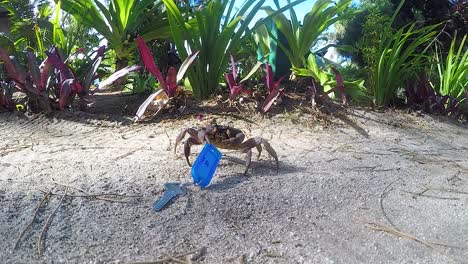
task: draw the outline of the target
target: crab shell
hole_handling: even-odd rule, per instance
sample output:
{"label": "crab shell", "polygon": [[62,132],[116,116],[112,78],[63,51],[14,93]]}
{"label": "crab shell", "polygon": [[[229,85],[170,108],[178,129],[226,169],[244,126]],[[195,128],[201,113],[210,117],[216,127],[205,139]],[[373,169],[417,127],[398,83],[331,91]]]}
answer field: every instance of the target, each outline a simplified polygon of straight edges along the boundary
{"label": "crab shell", "polygon": [[192,145],[200,145],[206,142],[207,143],[215,145],[216,147],[224,149],[239,150],[243,153],[246,153],[246,168],[243,175],[246,175],[251,163],[252,149],[256,148],[258,152],[258,158],[259,160],[263,148],[275,159],[278,172],[279,167],[279,163],[277,154],[266,139],[259,137],[250,138],[245,141],[245,134],[240,130],[232,127],[214,124],[210,124],[199,129],[189,128],[183,129],[176,139],[174,152],[176,152],[178,144],[185,138],[186,134],[189,134],[189,138],[184,142],[184,153],[188,164],[191,166],[189,158],[190,154],[190,149]]}

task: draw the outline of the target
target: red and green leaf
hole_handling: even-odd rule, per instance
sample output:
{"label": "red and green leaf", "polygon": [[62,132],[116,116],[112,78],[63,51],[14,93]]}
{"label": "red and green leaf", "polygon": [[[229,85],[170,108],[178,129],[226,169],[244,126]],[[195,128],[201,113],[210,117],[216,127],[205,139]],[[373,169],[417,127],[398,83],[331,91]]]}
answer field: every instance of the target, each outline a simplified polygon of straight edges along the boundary
{"label": "red and green leaf", "polygon": [[48,63],[49,63],[55,68],[59,71],[61,80],[74,79],[75,79],[75,76],[72,71],[60,57],[57,53],[47,51],[45,52],[48,58]]}
{"label": "red and green leaf", "polygon": [[333,67],[332,66],[332,70],[335,75],[335,80],[336,78],[337,85],[335,89],[337,90],[341,97],[342,101],[343,104],[347,104],[347,100],[345,91],[345,87],[343,78],[341,74],[338,70]]}
{"label": "red and green leaf", "polygon": [[279,89],[280,85],[284,78],[284,76],[275,82],[274,80],[274,76],[270,65],[266,63],[266,84],[269,91],[269,93],[266,99],[262,108],[263,112],[267,112],[278,98],[282,95],[284,91],[283,89]]}
{"label": "red and green leaf", "polygon": [[238,83],[237,80],[238,74],[234,58],[231,54],[230,58],[231,64],[231,73],[225,73],[225,78],[230,89],[230,95],[229,99],[232,101],[236,99],[240,94],[245,94],[252,95],[252,90],[246,88],[241,84],[253,75],[254,72],[260,68],[261,64],[257,64],[251,71],[243,80]]}
{"label": "red and green leaf", "polygon": [[274,74],[273,74],[271,66],[267,63],[266,64],[266,85],[270,93],[271,93],[274,88]]}
{"label": "red and green leaf", "polygon": [[74,80],[72,79],[66,79],[68,80],[64,80],[60,85],[60,89],[59,106],[60,109],[64,109],[69,103],[69,99],[72,94],[73,90],[73,88],[72,88]]}
{"label": "red and green leaf", "polygon": [[269,94],[265,100],[265,102],[262,108],[263,112],[268,112],[271,107],[274,103],[279,97],[283,92],[283,90],[278,89],[270,93]]}
{"label": "red and green leaf", "polygon": [[231,55],[230,54],[231,65],[232,73],[234,80],[237,80],[237,72],[236,65],[234,59],[235,58]]}
{"label": "red and green leaf", "polygon": [[40,86],[42,90],[40,91],[42,92],[44,91],[47,85],[47,81],[49,77],[51,69],[52,69],[52,65],[48,62],[48,60],[47,58],[44,62],[44,67],[41,74]]}
{"label": "red and green leaf", "polygon": [[225,76],[227,82],[230,89],[230,95],[229,99],[231,100],[235,100],[239,94],[246,94],[251,95],[252,93],[252,91],[246,88],[241,84],[237,84],[234,78],[233,73],[226,73]]}
{"label": "red and green leaf", "polygon": [[177,69],[173,67],[170,67],[167,73],[166,82],[167,88],[166,90],[169,97],[173,97],[175,94],[177,90],[178,85],[177,84]]}
{"label": "red and green leaf", "polygon": [[138,47],[140,52],[141,57],[146,68],[146,69],[156,77],[160,83],[162,90],[167,90],[166,83],[161,72],[159,68],[156,64],[154,59],[148,47],[141,36],[137,36]]}
{"label": "red and green leaf", "polygon": [[88,93],[90,87],[95,78],[95,75],[100,65],[104,55],[105,51],[105,46],[101,46],[96,52],[96,54],[94,58],[90,64],[84,76],[83,80],[81,80],[82,87],[83,89],[82,90],[86,93]]}

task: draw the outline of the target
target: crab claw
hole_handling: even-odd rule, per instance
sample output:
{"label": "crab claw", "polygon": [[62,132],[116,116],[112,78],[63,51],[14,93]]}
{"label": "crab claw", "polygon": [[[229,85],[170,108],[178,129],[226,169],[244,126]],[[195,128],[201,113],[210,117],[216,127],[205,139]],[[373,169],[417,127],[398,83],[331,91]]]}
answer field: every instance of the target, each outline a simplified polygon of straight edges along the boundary
{"label": "crab claw", "polygon": [[199,145],[203,143],[203,138],[205,137],[205,133],[201,133],[197,130],[192,128],[186,128],[188,129],[183,129],[176,139],[175,144],[174,150],[174,154],[176,154],[177,149],[178,145],[185,137],[187,133],[188,133],[190,137],[185,141],[184,148],[184,154],[186,158],[188,165],[191,166],[191,163],[189,159],[190,153],[190,149],[192,145]]}

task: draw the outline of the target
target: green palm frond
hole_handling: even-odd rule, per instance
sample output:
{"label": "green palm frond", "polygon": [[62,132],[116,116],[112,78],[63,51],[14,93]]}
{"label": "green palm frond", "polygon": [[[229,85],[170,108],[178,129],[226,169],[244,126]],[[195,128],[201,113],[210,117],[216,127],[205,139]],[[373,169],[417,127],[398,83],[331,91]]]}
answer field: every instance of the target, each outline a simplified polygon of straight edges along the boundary
{"label": "green palm frond", "polygon": [[[110,48],[114,49],[118,58],[128,59],[131,53],[136,47],[136,42],[134,39],[138,33],[147,41],[157,38],[166,38],[170,37],[170,31],[168,22],[165,13],[160,13],[160,15],[155,17],[152,12],[148,12],[153,8],[162,8],[162,2],[151,0],[111,0],[108,6],[97,0],[82,0],[78,1],[72,0],[62,0],[62,9],[72,15],[81,23],[86,26],[94,29],[107,40]],[[150,19],[152,26],[143,26]]]}

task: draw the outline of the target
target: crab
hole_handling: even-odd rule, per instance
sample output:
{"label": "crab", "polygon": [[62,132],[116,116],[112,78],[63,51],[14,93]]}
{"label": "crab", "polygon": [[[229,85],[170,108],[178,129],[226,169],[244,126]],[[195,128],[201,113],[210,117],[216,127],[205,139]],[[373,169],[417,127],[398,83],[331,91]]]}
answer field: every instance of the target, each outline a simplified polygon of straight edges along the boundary
{"label": "crab", "polygon": [[270,144],[266,139],[259,137],[250,138],[244,141],[245,135],[241,130],[228,126],[213,124],[209,124],[199,129],[191,128],[183,129],[176,139],[174,153],[176,154],[178,144],[184,139],[187,133],[189,134],[189,138],[184,142],[184,152],[188,165],[191,166],[191,163],[189,159],[191,146],[194,145],[200,145],[205,142],[214,145],[219,148],[233,150],[239,150],[243,153],[246,153],[245,163],[246,167],[244,174],[246,176],[251,163],[252,150],[255,146],[258,152],[258,159],[260,159],[262,149],[262,145],[269,154],[275,159],[277,173],[279,169],[279,163],[277,154]]}

